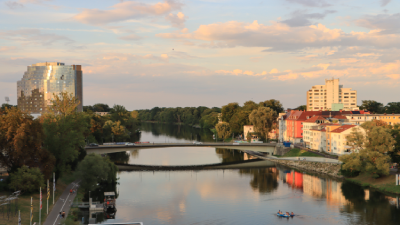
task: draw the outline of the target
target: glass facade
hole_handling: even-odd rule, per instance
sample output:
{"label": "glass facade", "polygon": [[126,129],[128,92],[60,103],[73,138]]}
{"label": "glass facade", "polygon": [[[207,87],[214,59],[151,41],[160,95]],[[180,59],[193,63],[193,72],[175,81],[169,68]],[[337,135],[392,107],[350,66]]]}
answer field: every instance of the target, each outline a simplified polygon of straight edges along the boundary
{"label": "glass facade", "polygon": [[83,96],[82,83],[82,71],[80,65],[65,65],[64,63],[56,62],[47,62],[45,63],[39,63],[28,66],[27,70],[21,80],[17,82],[18,108],[25,112],[34,114],[46,112],[47,106],[51,104],[51,100],[53,100],[53,94],[57,94],[64,92],[72,93],[80,102],[78,106],[78,111],[82,111]]}

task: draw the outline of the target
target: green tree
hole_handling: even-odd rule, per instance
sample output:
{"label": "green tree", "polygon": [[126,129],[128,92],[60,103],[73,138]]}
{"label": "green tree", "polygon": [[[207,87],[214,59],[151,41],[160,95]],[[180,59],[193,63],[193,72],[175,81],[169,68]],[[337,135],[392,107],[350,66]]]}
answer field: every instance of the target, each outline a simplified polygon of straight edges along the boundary
{"label": "green tree", "polygon": [[231,129],[229,125],[229,123],[225,122],[221,122],[223,123],[218,123],[216,126],[216,128],[218,135],[219,138],[225,139],[229,138],[232,133],[231,134]]}
{"label": "green tree", "polygon": [[275,111],[268,107],[261,107],[256,110],[253,110],[249,117],[250,123],[254,126],[254,130],[259,133],[260,133],[261,137],[263,140],[267,138],[268,140],[267,134],[273,129],[274,129],[276,122],[277,114]]}
{"label": "green tree", "polygon": [[257,104],[253,101],[246,101],[243,106],[242,109],[242,110],[246,111],[250,111],[250,112],[259,107],[258,104]]}
{"label": "green tree", "polygon": [[250,123],[249,118],[250,112],[248,111],[239,110],[232,116],[229,122],[229,123],[231,127],[231,131],[234,133],[243,133],[243,127],[244,125],[248,125]]}
{"label": "green tree", "polygon": [[353,128],[351,134],[346,137],[346,140],[353,150],[357,151],[350,154],[341,156],[339,159],[344,163],[342,167],[345,170],[365,172],[371,174],[374,178],[389,174],[390,160],[390,156],[387,154],[393,151],[393,147],[396,142],[392,136],[390,129],[383,126],[377,126],[377,123],[371,122],[366,122],[360,126],[365,129],[365,136],[360,129]]}
{"label": "green tree", "polygon": [[392,102],[388,103],[385,107],[385,112],[388,114],[393,114],[391,113],[398,114],[400,113],[400,102]]}
{"label": "green tree", "polygon": [[3,103],[1,107],[1,108],[0,112],[1,110],[4,111],[6,110],[4,109],[10,109],[14,107],[16,108],[18,106],[11,105],[7,103]]}
{"label": "green tree", "polygon": [[296,108],[294,109],[297,110],[303,111],[307,110],[307,106],[305,105],[301,105]]}
{"label": "green tree", "polygon": [[392,162],[400,163],[400,125],[398,124],[395,124],[391,130],[391,134],[394,139],[396,143],[395,143],[393,151],[392,150],[389,154],[392,160]]}
{"label": "green tree", "polygon": [[86,117],[84,113],[78,113],[76,109],[78,102],[75,97],[66,93],[61,93],[60,98],[55,95],[52,103],[51,110],[40,118],[43,120],[44,135],[45,133],[44,147],[54,155],[56,159],[55,170],[57,177],[61,177],[63,172],[69,171],[73,162],[77,160],[85,145],[85,138],[90,135],[90,118]]}
{"label": "green tree", "polygon": [[265,100],[267,101],[261,102],[259,103],[259,107],[268,107],[276,112],[276,116],[277,118],[278,114],[283,112],[284,110],[283,106],[280,102],[279,100],[271,99],[269,100]]}
{"label": "green tree", "polygon": [[240,108],[239,104],[237,103],[230,103],[227,105],[223,106],[221,111],[222,115],[222,121],[225,122],[229,122],[231,118]]}
{"label": "green tree", "polygon": [[20,168],[15,172],[10,174],[10,179],[9,188],[12,190],[16,191],[21,190],[21,192],[26,193],[30,193],[38,191],[40,187],[44,188],[45,186],[45,181],[44,177],[39,168],[35,167],[29,168],[27,166],[23,166]]}
{"label": "green tree", "polygon": [[377,102],[373,100],[362,100],[362,105],[360,107],[361,110],[366,110],[370,112],[375,114],[378,113],[382,113],[384,111],[383,104],[379,102]]}
{"label": "green tree", "polygon": [[116,176],[117,168],[107,157],[103,159],[100,155],[94,154],[89,154],[79,163],[76,172],[76,178],[81,180],[80,185],[87,191],[91,191],[97,188],[97,183],[115,183],[117,179]]}

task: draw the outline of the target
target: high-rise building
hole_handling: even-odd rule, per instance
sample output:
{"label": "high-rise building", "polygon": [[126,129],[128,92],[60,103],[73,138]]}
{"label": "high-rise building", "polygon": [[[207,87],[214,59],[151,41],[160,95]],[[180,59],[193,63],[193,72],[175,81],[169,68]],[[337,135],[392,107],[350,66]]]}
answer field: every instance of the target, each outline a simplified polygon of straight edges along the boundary
{"label": "high-rise building", "polygon": [[18,101],[17,99],[18,108],[28,113],[35,114],[46,112],[47,106],[51,104],[51,100],[53,100],[53,94],[59,95],[62,92],[66,92],[70,93],[78,99],[80,103],[77,108],[78,112],[83,110],[82,103],[83,99],[82,76],[82,72],[81,65],[65,65],[64,63],[56,62],[47,62],[45,63],[37,63],[27,67],[27,70],[21,80],[17,82],[17,91]]}
{"label": "high-rise building", "polygon": [[307,111],[327,111],[337,111],[341,109],[347,111],[355,110],[358,109],[357,104],[357,91],[353,90],[350,88],[343,88],[343,85],[339,85],[339,79],[334,79],[330,80],[325,78],[325,85],[316,85],[311,88],[307,93]]}

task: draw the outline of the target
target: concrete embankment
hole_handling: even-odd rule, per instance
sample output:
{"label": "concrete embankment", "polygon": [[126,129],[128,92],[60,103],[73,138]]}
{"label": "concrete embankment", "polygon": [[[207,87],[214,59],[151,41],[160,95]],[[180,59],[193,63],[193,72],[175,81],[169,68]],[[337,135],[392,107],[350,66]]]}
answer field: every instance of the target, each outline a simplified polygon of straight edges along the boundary
{"label": "concrete embankment", "polygon": [[266,159],[286,166],[316,173],[324,174],[337,178],[343,178],[343,176],[342,175],[338,175],[341,165],[337,163],[321,162],[314,162],[298,161],[282,160],[270,158],[264,158]]}

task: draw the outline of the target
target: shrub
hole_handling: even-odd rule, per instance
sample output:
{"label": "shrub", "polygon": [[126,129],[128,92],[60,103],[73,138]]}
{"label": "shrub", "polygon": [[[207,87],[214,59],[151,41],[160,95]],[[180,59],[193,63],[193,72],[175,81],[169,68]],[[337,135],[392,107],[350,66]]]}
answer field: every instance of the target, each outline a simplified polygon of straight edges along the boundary
{"label": "shrub", "polygon": [[24,166],[20,168],[15,172],[11,174],[10,175],[10,181],[9,188],[12,190],[16,191],[21,190],[21,192],[26,193],[31,193],[38,190],[41,187],[45,188],[45,181],[44,177],[39,168],[35,167],[31,168],[26,167],[28,166]]}

